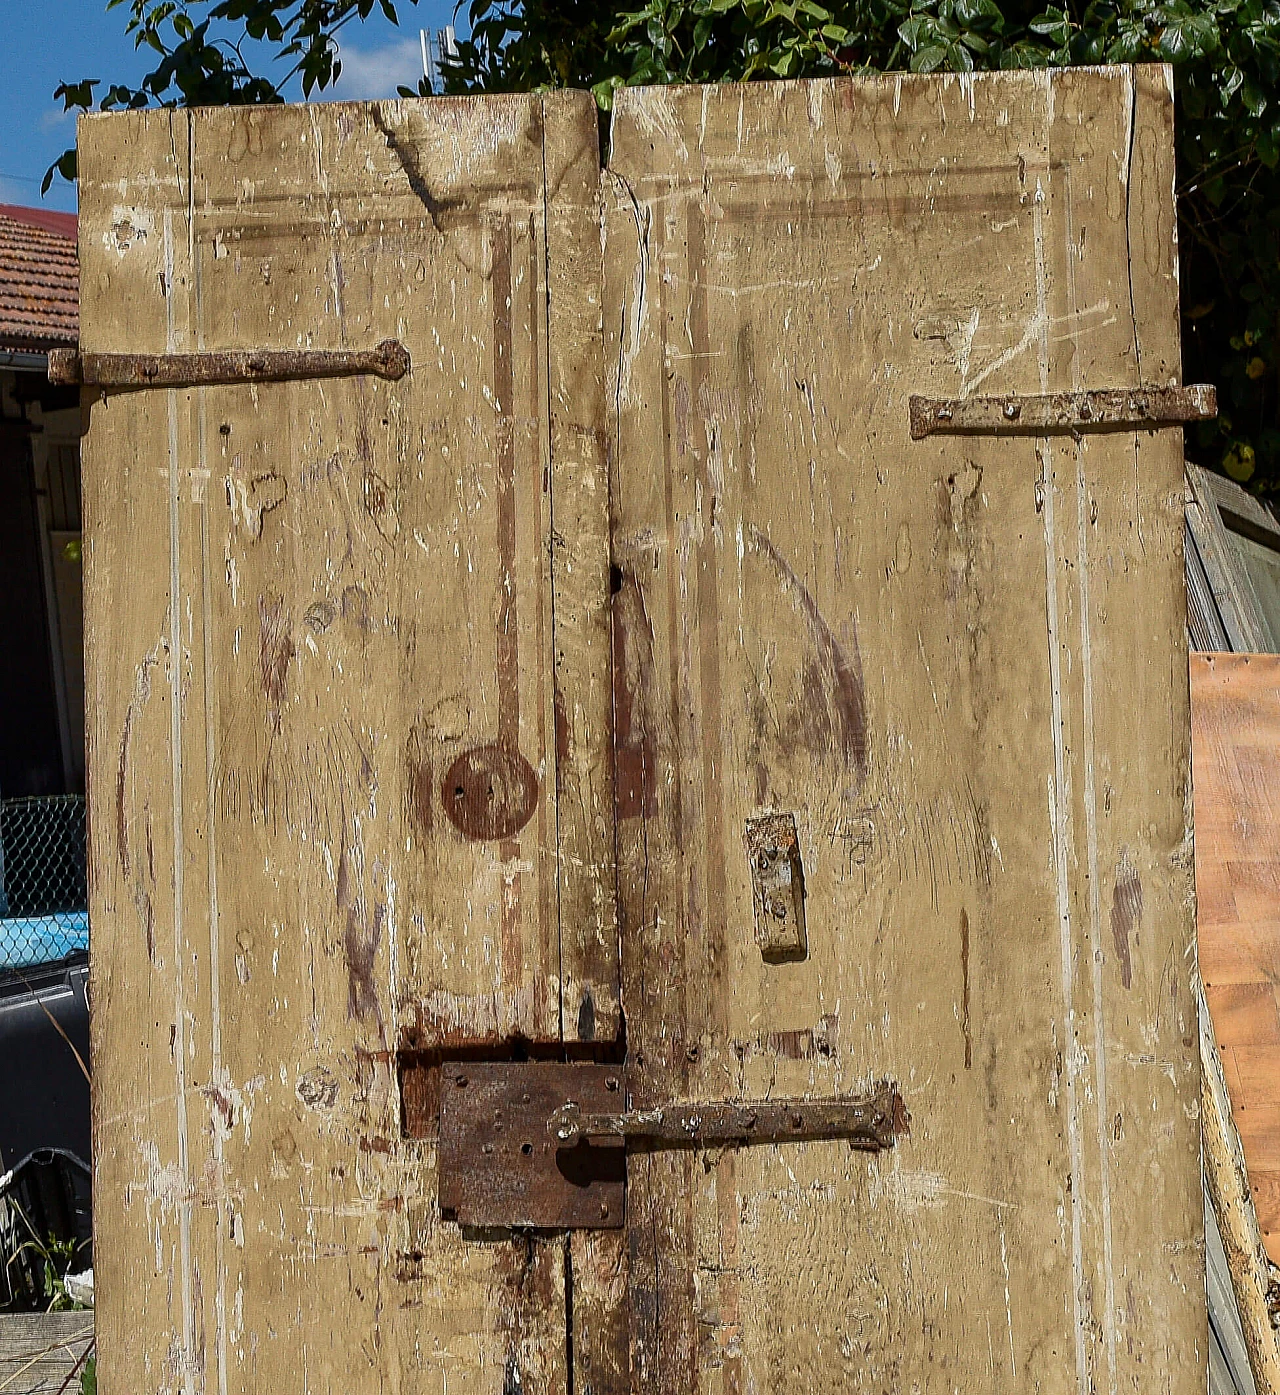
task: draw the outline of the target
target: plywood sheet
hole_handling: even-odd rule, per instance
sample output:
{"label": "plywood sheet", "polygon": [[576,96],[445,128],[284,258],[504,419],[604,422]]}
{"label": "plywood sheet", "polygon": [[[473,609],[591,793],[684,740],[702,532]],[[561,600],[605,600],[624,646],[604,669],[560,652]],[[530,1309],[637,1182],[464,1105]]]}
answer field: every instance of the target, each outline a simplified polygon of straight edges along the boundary
{"label": "plywood sheet", "polygon": [[1190,659],[1194,764],[1195,855],[1200,966],[1264,1242],[1273,1261],[1280,1263],[1280,656],[1251,654],[1193,654]]}
{"label": "plywood sheet", "polygon": [[[1164,70],[1083,72],[620,91],[608,175],[605,317],[613,457],[619,844],[627,1024],[638,1097],[856,1092],[886,1074],[899,1081],[911,1115],[911,1136],[874,1159],[831,1143],[634,1159],[630,1179],[629,1332],[601,1339],[605,1352],[627,1351],[634,1388],[652,1391],[1052,1390],[1201,1392],[1206,1358],[1190,871],[1181,442],[1177,433],[1064,440],[908,440],[908,396],[1173,383],[1178,372],[1170,88]],[[795,814],[803,863],[807,953],[764,959],[754,936],[746,821],[777,811]]]}

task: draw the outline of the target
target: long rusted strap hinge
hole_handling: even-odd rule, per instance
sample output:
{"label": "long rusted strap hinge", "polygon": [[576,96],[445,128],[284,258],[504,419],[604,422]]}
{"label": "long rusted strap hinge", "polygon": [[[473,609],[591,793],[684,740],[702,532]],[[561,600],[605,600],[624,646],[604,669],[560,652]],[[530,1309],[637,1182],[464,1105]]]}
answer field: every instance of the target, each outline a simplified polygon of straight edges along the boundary
{"label": "long rusted strap hinge", "polygon": [[683,1103],[619,1112],[587,1112],[576,1102],[566,1102],[549,1117],[546,1127],[561,1148],[591,1141],[619,1140],[649,1148],[706,1147],[844,1139],[852,1148],[875,1152],[892,1146],[898,1133],[905,1130],[905,1109],[896,1088],[885,1081],[864,1097]]}
{"label": "long rusted strap hinge", "polygon": [[909,1116],[896,1086],[884,1081],[862,1095],[811,1099],[714,1100],[668,1103],[641,1109],[628,1108],[626,1077],[621,1066],[592,1063],[444,1061],[439,1068],[438,1196],[442,1213],[461,1224],[480,1227],[572,1229],[622,1226],[624,1218],[628,1150],[702,1149],[839,1140],[867,1153],[889,1148],[909,1130]]}
{"label": "long rusted strap hinge", "polygon": [[918,439],[941,434],[1079,434],[1087,432],[1152,430],[1217,417],[1216,389],[1213,385],[1199,384],[1179,387],[1107,389],[1034,395],[977,396],[953,399],[935,399],[912,395],[909,405],[911,438]]}
{"label": "long rusted strap hinge", "polygon": [[61,385],[82,385],[121,390],[155,387],[175,388],[372,375],[395,382],[406,375],[411,365],[409,353],[400,340],[386,339],[371,350],[288,350],[214,351],[174,354],[85,353],[70,349],[54,349],[48,354],[48,381]]}

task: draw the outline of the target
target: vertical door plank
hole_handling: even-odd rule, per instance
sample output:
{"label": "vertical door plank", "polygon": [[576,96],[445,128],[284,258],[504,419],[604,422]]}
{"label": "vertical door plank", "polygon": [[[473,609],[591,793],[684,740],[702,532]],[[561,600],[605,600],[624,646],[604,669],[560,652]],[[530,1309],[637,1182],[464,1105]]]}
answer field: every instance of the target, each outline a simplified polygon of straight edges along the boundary
{"label": "vertical door plank", "polygon": [[[1101,73],[864,81],[620,92],[614,119],[606,234],[606,357],[613,443],[615,695],[624,995],[635,1098],[851,1093],[886,1075],[898,1080],[912,1117],[910,1136],[877,1158],[827,1144],[633,1160],[629,1191],[632,1370],[647,1389],[745,1391],[959,1387],[1118,1391],[1158,1370],[1177,1390],[1202,1385],[1205,1349],[1185,795],[1188,775],[1177,436],[908,441],[907,397],[1170,381],[1177,368],[1167,90],[1161,74]],[[775,811],[795,815],[804,867],[806,940],[801,953],[764,959],[755,941],[745,821]]]}
{"label": "vertical door plank", "polygon": [[[578,384],[598,371],[598,334],[548,351],[547,215],[554,208],[562,242],[599,246],[597,207],[568,177],[588,140],[580,100],[516,98],[96,118],[81,127],[85,349],[161,352],[227,348],[358,348],[395,336],[409,347],[414,370],[398,384],[362,378],[100,396],[89,404],[85,456],[92,769],[96,1155],[104,1380],[125,1387],[561,1391],[567,1384],[563,1242],[465,1234],[438,1214],[430,1082],[440,1056],[463,1045],[505,1050],[514,1038],[559,1043],[565,966],[575,979],[574,1026],[589,995],[607,1029],[616,1017],[617,971],[608,895],[587,895],[592,865],[611,844],[606,699],[576,690],[603,661],[604,560],[597,561],[604,457],[573,442],[599,439],[599,409]],[[597,635],[556,669],[555,612],[559,596]],[[563,836],[583,867],[564,898],[557,869]],[[416,1071],[414,1100],[402,1101],[399,1063]],[[575,940],[564,950],[561,913],[571,903]],[[553,497],[563,480],[569,502],[553,527]],[[556,751],[567,746],[577,764],[561,775]]]}
{"label": "vertical door plank", "polygon": [[553,508],[551,544],[558,796],[563,1035],[567,1042],[615,1041],[620,1028],[614,832],[609,574],[610,550],[602,337],[599,137],[595,104],[588,93],[567,93],[546,97],[547,267],[551,489]]}

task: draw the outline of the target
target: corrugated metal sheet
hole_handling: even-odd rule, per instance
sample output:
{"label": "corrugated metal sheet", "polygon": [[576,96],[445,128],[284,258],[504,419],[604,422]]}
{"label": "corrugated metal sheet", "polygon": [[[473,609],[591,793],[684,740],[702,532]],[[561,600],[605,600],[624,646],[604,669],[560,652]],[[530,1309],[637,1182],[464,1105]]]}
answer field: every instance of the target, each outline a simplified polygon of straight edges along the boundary
{"label": "corrugated metal sheet", "polygon": [[75,216],[0,204],[0,350],[41,350],[60,345],[74,345],[78,338],[78,272]]}

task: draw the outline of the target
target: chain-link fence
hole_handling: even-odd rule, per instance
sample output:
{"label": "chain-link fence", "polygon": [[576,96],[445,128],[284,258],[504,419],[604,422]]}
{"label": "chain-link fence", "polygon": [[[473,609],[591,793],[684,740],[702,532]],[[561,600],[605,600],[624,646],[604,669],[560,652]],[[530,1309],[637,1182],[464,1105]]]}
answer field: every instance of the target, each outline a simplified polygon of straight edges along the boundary
{"label": "chain-link fence", "polygon": [[81,796],[26,797],[0,801],[0,970],[53,962],[88,947],[85,805]]}

